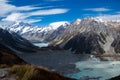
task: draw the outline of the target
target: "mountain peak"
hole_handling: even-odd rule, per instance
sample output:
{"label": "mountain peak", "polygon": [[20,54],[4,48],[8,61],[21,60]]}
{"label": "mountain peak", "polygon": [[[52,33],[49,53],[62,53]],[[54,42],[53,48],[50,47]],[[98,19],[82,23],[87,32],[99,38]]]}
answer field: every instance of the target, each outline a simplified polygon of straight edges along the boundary
{"label": "mountain peak", "polygon": [[30,24],[26,23],[19,21],[21,22],[15,22],[14,21],[13,26],[32,26]]}
{"label": "mountain peak", "polygon": [[65,26],[69,25],[69,22],[65,21],[66,22],[55,22],[50,24],[49,27],[50,28],[55,30],[56,29],[60,27],[61,26]]}
{"label": "mountain peak", "polygon": [[77,19],[71,24],[75,25],[79,25],[81,21],[81,19],[77,18],[79,19]]}
{"label": "mountain peak", "polygon": [[82,20],[78,18],[75,20],[80,22]]}

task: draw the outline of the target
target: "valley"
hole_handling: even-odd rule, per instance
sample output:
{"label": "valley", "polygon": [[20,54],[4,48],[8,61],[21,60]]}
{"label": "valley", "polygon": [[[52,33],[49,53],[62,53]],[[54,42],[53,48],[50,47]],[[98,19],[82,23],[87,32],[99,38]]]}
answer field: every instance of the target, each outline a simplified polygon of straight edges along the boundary
{"label": "valley", "polygon": [[[47,51],[42,51],[35,53],[28,53],[18,54],[19,58],[20,57],[27,62],[31,64],[39,66],[41,65],[48,68],[49,70],[54,71],[58,73],[67,77],[74,78],[78,80],[86,80],[93,79],[104,80],[109,79],[113,77],[118,76],[119,72],[120,60],[119,62],[120,57],[119,53],[118,55],[100,55],[80,54],[76,54],[69,52],[71,51],[61,50],[49,50]],[[42,45],[46,43],[38,43],[40,46],[44,47],[46,46]]]}
{"label": "valley", "polygon": [[[73,79],[82,80],[90,80],[95,79],[102,80],[109,79],[116,76],[120,75],[119,71],[120,59],[120,33],[118,29],[120,26],[119,22],[116,22],[116,27],[114,27],[113,22],[107,22],[98,18],[87,18],[83,19],[78,19],[69,24],[65,24],[53,29],[51,26],[44,28],[35,27],[23,22],[15,23],[10,27],[4,29],[0,28],[0,45],[2,50],[8,51],[8,52],[7,56],[6,53],[2,53],[1,58],[1,66],[4,66],[4,64],[8,66],[12,69],[16,71],[16,67],[19,70],[18,73],[21,71],[20,67],[25,68],[24,70],[27,71],[32,68],[33,70],[31,74],[33,74],[34,70],[38,69],[38,72],[42,70],[44,70],[46,74],[50,74],[54,72],[56,74],[66,80],[75,80]],[[45,70],[43,69],[47,67],[50,71],[51,72]],[[9,59],[14,59],[12,63]],[[53,78],[54,78],[54,73],[53,76],[47,76]],[[39,68],[39,66],[41,66],[44,68]],[[9,52],[9,51],[11,51],[11,56]],[[23,75],[23,79],[26,78]],[[38,76],[37,78],[42,78]],[[8,62],[10,63],[12,64],[8,64]],[[25,67],[29,67],[28,69]],[[5,68],[1,68],[1,70],[3,69]],[[57,80],[56,78],[53,80]],[[38,75],[40,74],[35,73]],[[34,75],[30,75],[33,76],[34,78]],[[24,74],[25,75],[28,73]]]}
{"label": "valley", "polygon": [[[106,60],[109,58],[109,61],[104,61],[102,61],[100,57],[95,58],[89,56],[91,55],[87,54],[89,55],[85,54],[74,54],[67,51],[52,51],[44,52],[43,50],[43,52],[35,54],[34,53],[28,54],[19,54],[18,56],[20,57],[27,62],[31,64],[39,66],[41,65],[48,68],[49,70],[54,71],[58,73],[67,77],[74,78],[78,80],[96,79],[102,80],[109,79],[113,77],[118,76],[119,72],[120,61],[116,61],[114,58],[115,61],[113,61],[113,58],[107,56],[107,59]],[[120,57],[119,58],[120,60]]]}
{"label": "valley", "polygon": [[0,0],[0,80],[120,80],[120,10],[119,6],[120,4],[120,0]]}

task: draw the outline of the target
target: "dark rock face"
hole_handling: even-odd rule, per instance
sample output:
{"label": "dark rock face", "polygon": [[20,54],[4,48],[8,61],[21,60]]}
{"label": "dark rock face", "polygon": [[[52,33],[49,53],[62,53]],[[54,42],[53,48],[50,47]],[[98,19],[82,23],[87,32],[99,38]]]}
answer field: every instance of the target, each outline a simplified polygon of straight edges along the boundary
{"label": "dark rock face", "polygon": [[33,45],[27,40],[23,38],[17,34],[15,33],[11,33],[6,30],[0,29],[0,43],[11,49],[16,49],[14,50],[23,51],[30,52],[35,51],[37,47],[36,47]]}
{"label": "dark rock face", "polygon": [[113,47],[114,47],[116,53],[120,53],[120,36],[118,36],[113,42],[111,45]]}
{"label": "dark rock face", "polygon": [[80,34],[76,36],[70,40],[68,42],[65,46],[64,49],[71,49],[71,51],[75,51],[75,53],[81,53],[81,54],[85,53],[89,54],[92,53],[104,53],[104,51],[100,45],[99,42],[100,40],[102,43],[100,36],[94,33],[86,34],[82,33],[84,34]]}

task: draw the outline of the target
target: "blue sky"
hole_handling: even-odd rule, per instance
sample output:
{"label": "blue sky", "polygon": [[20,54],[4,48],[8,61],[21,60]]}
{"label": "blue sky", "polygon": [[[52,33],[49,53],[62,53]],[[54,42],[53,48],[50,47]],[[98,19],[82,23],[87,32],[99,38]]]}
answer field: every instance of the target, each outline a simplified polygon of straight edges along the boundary
{"label": "blue sky", "polygon": [[61,22],[71,22],[78,18],[93,17],[99,17],[104,18],[109,20],[116,19],[120,19],[120,10],[119,6],[120,4],[120,0],[0,0],[0,9],[1,7],[0,16],[0,20],[3,21],[21,21],[30,23],[36,25],[42,26],[46,26],[52,23]]}

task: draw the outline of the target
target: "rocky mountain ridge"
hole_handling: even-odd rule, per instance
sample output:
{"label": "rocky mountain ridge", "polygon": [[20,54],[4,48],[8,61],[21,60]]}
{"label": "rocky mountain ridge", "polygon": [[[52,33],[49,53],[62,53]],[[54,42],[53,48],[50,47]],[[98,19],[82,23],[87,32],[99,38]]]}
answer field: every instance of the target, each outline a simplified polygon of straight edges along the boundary
{"label": "rocky mountain ridge", "polygon": [[102,53],[111,54],[120,53],[120,22],[116,21],[110,21],[102,20],[102,19],[97,17],[97,18],[92,17],[90,18],[78,19],[74,21],[70,24],[64,23],[66,24],[62,25],[55,29],[52,27],[47,27],[43,28],[32,26],[29,24],[21,22],[12,24],[12,25],[6,28],[6,30],[15,32],[19,34],[23,37],[31,41],[37,42],[35,41],[44,42],[50,42],[50,45],[48,46],[56,46],[61,48],[62,49],[69,50],[75,53],[95,53],[93,54],[97,53],[104,54]]}
{"label": "rocky mountain ridge", "polygon": [[75,53],[79,53],[84,54],[82,53],[92,54],[90,53],[97,54],[95,53],[104,54],[102,53],[111,54],[120,53],[120,29],[119,31],[120,26],[120,22],[114,22],[110,21],[112,22],[105,21],[99,18],[86,18],[84,19],[78,20],[78,19],[74,22],[69,25],[65,31],[51,42],[50,45],[57,46],[58,46],[63,49],[69,50]]}

